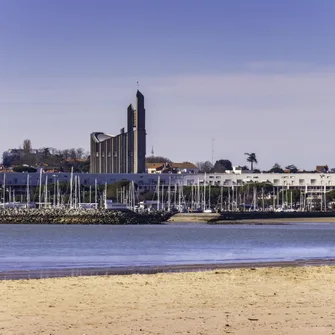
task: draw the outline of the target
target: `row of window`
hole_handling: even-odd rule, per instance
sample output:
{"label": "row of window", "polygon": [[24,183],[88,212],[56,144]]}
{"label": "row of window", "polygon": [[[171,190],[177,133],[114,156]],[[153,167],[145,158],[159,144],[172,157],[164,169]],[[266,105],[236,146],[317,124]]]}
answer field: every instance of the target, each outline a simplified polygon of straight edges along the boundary
{"label": "row of window", "polygon": [[[311,179],[308,183],[308,181],[304,179],[300,179],[298,184],[293,181],[283,182],[279,179],[275,179],[272,183],[269,181],[272,184],[275,186],[306,186],[317,185],[322,186],[326,185],[328,186],[332,185],[332,180],[322,181],[319,184],[316,179]],[[206,185],[216,185],[233,186],[231,185],[241,186],[245,184],[244,180],[240,179],[237,179],[236,181],[229,179],[222,180],[224,181],[219,180],[215,181],[211,180],[206,181]],[[187,180],[187,185],[197,185],[198,183],[198,182],[194,180]],[[205,180],[198,181],[200,185],[204,185]]]}

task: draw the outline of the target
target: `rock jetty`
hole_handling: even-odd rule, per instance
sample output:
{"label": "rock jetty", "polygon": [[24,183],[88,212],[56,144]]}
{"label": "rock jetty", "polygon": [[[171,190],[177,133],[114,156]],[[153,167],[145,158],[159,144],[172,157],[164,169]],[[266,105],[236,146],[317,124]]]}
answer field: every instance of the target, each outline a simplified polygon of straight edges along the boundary
{"label": "rock jetty", "polygon": [[172,214],[159,212],[147,213],[138,213],[131,211],[108,210],[100,209],[94,210],[59,208],[27,209],[11,208],[0,209],[0,224],[11,224],[15,223],[24,224],[113,224],[117,225],[134,224],[160,224],[168,220],[171,215]]}

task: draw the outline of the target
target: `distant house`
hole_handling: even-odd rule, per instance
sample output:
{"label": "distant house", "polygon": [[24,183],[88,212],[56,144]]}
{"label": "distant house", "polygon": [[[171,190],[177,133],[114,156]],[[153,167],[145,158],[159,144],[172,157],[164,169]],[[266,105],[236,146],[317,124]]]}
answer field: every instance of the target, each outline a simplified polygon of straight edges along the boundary
{"label": "distant house", "polygon": [[167,173],[188,174],[194,174],[198,173],[198,168],[192,163],[188,162],[180,163],[167,162],[165,163],[146,163],[146,167],[147,173],[151,173],[160,174]]}
{"label": "distant house", "polygon": [[316,166],[316,172],[323,173],[327,173],[329,169],[328,166],[329,165],[323,165],[319,166]]}
{"label": "distant house", "polygon": [[4,173],[5,171],[5,173],[9,172],[13,172],[13,169],[11,168],[6,168],[4,165],[0,164],[0,173]]}
{"label": "distant house", "polygon": [[[6,157],[23,158],[26,153],[24,149],[9,149],[2,154]],[[40,151],[42,150],[32,149],[31,149],[29,153],[32,155],[36,155],[42,152]]]}

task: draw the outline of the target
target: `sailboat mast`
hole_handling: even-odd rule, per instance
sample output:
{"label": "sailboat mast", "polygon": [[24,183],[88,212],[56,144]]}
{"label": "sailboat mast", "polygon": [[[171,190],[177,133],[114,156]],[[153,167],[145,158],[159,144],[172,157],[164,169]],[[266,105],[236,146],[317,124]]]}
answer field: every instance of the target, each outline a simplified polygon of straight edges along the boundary
{"label": "sailboat mast", "polygon": [[220,208],[222,212],[223,209],[223,187],[221,184],[220,189]]}
{"label": "sailboat mast", "polygon": [[235,211],[234,205],[235,201],[235,192],[234,185],[232,185],[232,211]]}
{"label": "sailboat mast", "polygon": [[44,198],[45,206],[47,205],[48,201],[48,177],[46,174],[45,185],[45,194]]}
{"label": "sailboat mast", "polygon": [[55,177],[54,175],[53,182],[54,186],[53,197],[53,206],[55,209],[56,205],[56,186]]}
{"label": "sailboat mast", "polygon": [[105,182],[104,195],[104,206],[106,210],[107,208],[107,182]]}
{"label": "sailboat mast", "polygon": [[75,206],[73,207],[77,208],[77,202],[78,204],[77,195],[77,176],[75,176],[74,183],[74,192],[75,200],[74,202]]}
{"label": "sailboat mast", "polygon": [[200,207],[200,182],[198,177],[197,186],[197,209],[201,208]]}
{"label": "sailboat mast", "polygon": [[203,203],[203,208],[205,211],[206,207],[206,172],[204,175],[204,188]]}
{"label": "sailboat mast", "polygon": [[158,176],[157,187],[157,209],[159,212],[160,208],[160,176]]}
{"label": "sailboat mast", "polygon": [[57,185],[57,207],[61,206],[60,205],[60,192],[59,181],[58,178],[56,183]]}
{"label": "sailboat mast", "polygon": [[170,213],[171,207],[171,177],[169,176],[168,192],[168,210]]}
{"label": "sailboat mast", "polygon": [[6,197],[6,173],[4,173],[3,180],[3,206],[5,209]]}
{"label": "sailboat mast", "polygon": [[30,191],[29,186],[30,182],[29,178],[30,180],[29,172],[27,175],[27,208],[29,208],[30,198]]}
{"label": "sailboat mast", "polygon": [[97,179],[95,179],[95,207],[97,210],[98,206],[98,200],[97,197],[98,199],[97,192]]}
{"label": "sailboat mast", "polygon": [[80,176],[77,176],[77,180],[78,186],[77,185],[78,193],[78,206],[81,202],[81,189]]}
{"label": "sailboat mast", "polygon": [[[181,208],[181,186],[180,184],[178,188],[179,193],[178,191],[178,208],[180,212]],[[179,184],[179,180],[178,179],[178,184]]]}
{"label": "sailboat mast", "polygon": [[40,173],[39,184],[39,207],[41,207],[42,203],[42,169],[40,169]]}
{"label": "sailboat mast", "polygon": [[162,197],[161,195],[162,201],[161,200],[162,205],[161,207],[163,211],[164,209],[164,185],[162,182]]}
{"label": "sailboat mast", "polygon": [[70,208],[74,207],[73,206],[73,194],[72,196],[73,190],[73,167],[71,167],[70,183],[70,198],[69,196],[70,200],[69,198],[70,202]]}

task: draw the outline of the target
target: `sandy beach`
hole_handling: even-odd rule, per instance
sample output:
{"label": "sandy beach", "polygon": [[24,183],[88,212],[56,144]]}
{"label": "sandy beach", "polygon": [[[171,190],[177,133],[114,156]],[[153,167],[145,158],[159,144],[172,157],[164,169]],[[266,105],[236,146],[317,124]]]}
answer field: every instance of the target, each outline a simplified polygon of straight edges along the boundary
{"label": "sandy beach", "polygon": [[[218,220],[212,224],[267,224],[265,225],[272,224],[299,223],[335,223],[335,217],[313,217],[309,218],[305,217],[298,218],[281,218],[259,219],[254,219],[232,220]],[[184,223],[182,224],[203,223],[207,223],[208,221],[219,218],[219,214],[213,213],[203,213],[199,214],[185,213],[179,213],[171,217],[167,222],[167,224],[177,224]]]}
{"label": "sandy beach", "polygon": [[335,282],[335,267],[324,266],[322,267],[296,267],[244,269],[229,269],[205,272],[201,272],[99,277],[77,277],[34,280],[0,281],[1,302],[0,307],[0,334],[65,334],[200,334],[323,334],[335,334],[335,303],[333,290]]}

